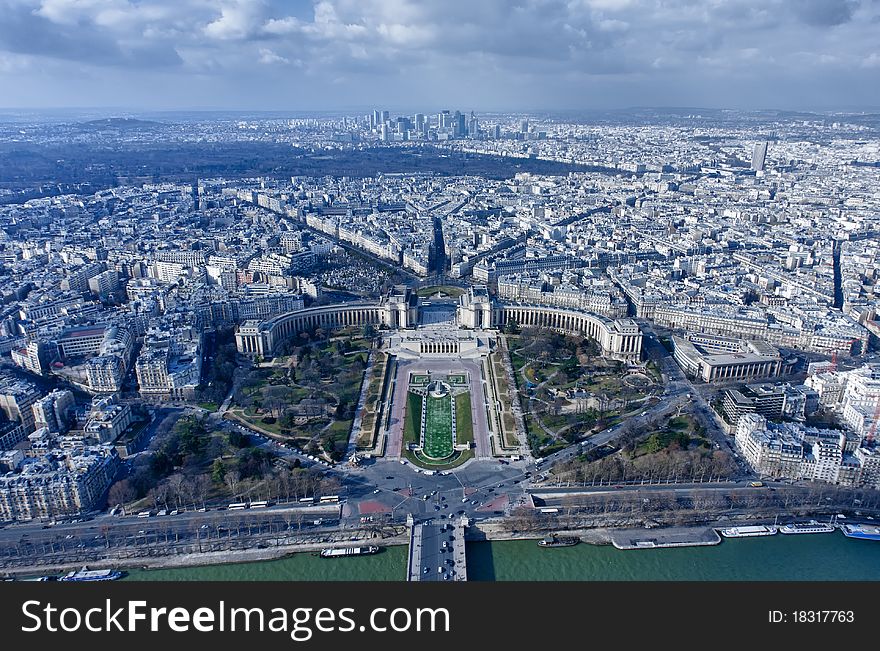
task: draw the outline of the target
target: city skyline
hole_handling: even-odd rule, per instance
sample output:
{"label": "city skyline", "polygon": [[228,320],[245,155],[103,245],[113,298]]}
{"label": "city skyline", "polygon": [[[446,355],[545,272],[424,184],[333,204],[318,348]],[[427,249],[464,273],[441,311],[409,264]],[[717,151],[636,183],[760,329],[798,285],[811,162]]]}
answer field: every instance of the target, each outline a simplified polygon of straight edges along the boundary
{"label": "city skyline", "polygon": [[866,108],[880,106],[880,51],[874,38],[880,17],[880,2],[845,0],[826,2],[671,2],[628,0],[583,0],[579,2],[444,3],[442,11],[429,3],[333,1],[282,3],[265,0],[239,0],[221,3],[111,0],[3,0],[4,20],[0,28],[0,88],[5,88],[2,108],[43,109],[74,107],[133,110],[359,110],[376,105],[394,107],[458,105],[469,111],[614,109],[634,106],[820,110]]}
{"label": "city skyline", "polygon": [[[271,578],[421,581],[654,579],[880,580],[880,537],[880,46],[880,0],[446,0],[0,0],[0,579],[74,582],[158,578],[260,578],[260,562],[272,562]],[[795,541],[742,557],[725,539],[825,537],[811,557]],[[685,562],[651,564],[661,548],[674,548]],[[771,623],[784,623],[784,605],[772,602]],[[606,545],[599,564],[590,561],[591,545]]]}

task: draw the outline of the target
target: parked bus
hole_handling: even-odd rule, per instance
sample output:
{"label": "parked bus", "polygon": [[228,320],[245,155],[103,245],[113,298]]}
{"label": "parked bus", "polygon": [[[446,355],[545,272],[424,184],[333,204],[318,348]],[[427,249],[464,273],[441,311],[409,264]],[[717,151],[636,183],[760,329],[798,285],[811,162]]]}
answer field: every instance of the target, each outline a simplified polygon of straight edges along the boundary
{"label": "parked bus", "polygon": [[250,508],[266,508],[270,505],[268,501],[256,501],[250,503]]}
{"label": "parked bus", "polygon": [[559,508],[542,508],[541,507],[540,512],[544,514],[554,514],[559,512]]}
{"label": "parked bus", "polygon": [[241,503],[231,503],[227,506],[228,510],[242,510],[246,509],[248,505],[243,502],[239,502]]}
{"label": "parked bus", "polygon": [[328,496],[322,496],[319,501],[322,503],[339,503],[339,495],[330,495]]}
{"label": "parked bus", "polygon": [[307,503],[311,504],[315,502],[315,498],[311,497],[307,497],[305,498],[301,498],[299,499],[299,503]]}

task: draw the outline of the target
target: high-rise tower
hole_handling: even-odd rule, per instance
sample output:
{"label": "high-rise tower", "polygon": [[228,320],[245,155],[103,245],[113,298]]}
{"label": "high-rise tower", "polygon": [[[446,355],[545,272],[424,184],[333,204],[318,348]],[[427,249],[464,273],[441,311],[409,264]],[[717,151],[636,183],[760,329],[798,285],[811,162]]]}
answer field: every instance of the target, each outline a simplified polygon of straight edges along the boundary
{"label": "high-rise tower", "polygon": [[755,171],[763,171],[765,166],[766,156],[769,142],[764,141],[755,145],[752,157],[751,169]]}

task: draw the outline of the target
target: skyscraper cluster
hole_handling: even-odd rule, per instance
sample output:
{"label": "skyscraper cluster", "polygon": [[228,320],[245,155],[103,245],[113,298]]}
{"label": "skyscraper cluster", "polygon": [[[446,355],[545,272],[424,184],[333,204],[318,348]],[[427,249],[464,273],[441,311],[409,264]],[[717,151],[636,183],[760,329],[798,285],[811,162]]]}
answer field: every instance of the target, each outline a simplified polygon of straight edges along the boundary
{"label": "skyscraper cluster", "polygon": [[486,132],[481,132],[479,120],[472,111],[468,116],[458,110],[441,110],[435,116],[418,113],[412,115],[391,117],[388,110],[375,110],[364,118],[370,131],[378,135],[381,142],[396,142],[412,140],[446,140],[467,138],[476,139],[489,135],[500,136],[500,129],[496,127]]}

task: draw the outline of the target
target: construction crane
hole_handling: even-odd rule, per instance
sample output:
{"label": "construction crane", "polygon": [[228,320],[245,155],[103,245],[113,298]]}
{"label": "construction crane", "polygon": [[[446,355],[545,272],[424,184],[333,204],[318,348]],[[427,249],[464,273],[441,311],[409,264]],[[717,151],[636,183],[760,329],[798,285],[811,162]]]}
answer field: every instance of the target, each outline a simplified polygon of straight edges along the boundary
{"label": "construction crane", "polygon": [[877,405],[874,411],[873,420],[864,440],[869,446],[873,443],[875,434],[878,426],[878,420],[880,420],[880,401],[878,401]]}
{"label": "construction crane", "polygon": [[[838,350],[836,349],[832,352],[831,361],[831,370],[832,372],[837,370],[838,364],[837,360],[838,356]],[[850,354],[852,351],[852,347],[854,343],[861,342],[861,340],[857,338],[854,338],[848,341]]]}

